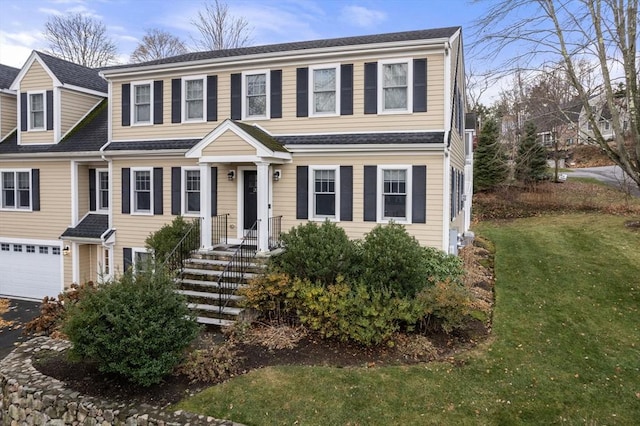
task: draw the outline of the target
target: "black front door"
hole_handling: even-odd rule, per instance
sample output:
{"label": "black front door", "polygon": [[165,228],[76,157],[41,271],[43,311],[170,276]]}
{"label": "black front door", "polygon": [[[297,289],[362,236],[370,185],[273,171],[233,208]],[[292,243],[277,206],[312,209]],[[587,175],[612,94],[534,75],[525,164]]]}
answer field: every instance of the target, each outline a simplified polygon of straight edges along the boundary
{"label": "black front door", "polygon": [[257,171],[253,170],[244,170],[244,208],[243,206],[244,216],[243,221],[245,230],[250,229],[257,220]]}

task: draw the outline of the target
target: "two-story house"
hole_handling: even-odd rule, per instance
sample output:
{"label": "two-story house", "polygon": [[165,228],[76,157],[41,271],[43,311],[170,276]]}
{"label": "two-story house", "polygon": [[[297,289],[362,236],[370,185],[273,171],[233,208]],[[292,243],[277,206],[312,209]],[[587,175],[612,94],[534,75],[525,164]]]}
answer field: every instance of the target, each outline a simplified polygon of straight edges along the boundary
{"label": "two-story house", "polygon": [[0,142],[3,201],[0,211],[0,294],[27,297],[53,295],[72,282],[101,279],[136,263],[148,255],[144,247],[147,236],[179,215],[201,219],[201,248],[207,249],[220,242],[220,224],[231,242],[240,242],[248,232],[257,237],[257,251],[268,252],[277,229],[287,230],[307,221],[335,221],[353,238],[360,238],[377,224],[400,222],[422,244],[455,253],[460,235],[469,229],[471,201],[470,168],[472,130],[465,131],[464,61],[461,28],[444,28],[193,53],[144,63],[110,67],[97,72],[34,51],[9,88],[17,94],[17,130]]}

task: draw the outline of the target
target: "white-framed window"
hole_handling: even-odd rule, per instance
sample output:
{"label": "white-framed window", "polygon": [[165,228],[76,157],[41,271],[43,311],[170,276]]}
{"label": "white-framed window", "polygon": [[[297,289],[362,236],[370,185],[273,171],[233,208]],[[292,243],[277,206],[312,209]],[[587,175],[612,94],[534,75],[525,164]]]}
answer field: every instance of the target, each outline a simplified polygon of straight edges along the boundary
{"label": "white-framed window", "polygon": [[13,247],[13,251],[16,252],[22,252],[23,250],[22,245],[18,244],[14,244]]}
{"label": "white-framed window", "polygon": [[31,190],[32,186],[31,179],[31,170],[0,170],[0,183],[1,193],[0,208],[6,210],[31,210]]}
{"label": "white-framed window", "polygon": [[52,247],[52,255],[60,255],[60,247]]}
{"label": "white-framed window", "polygon": [[39,246],[39,254],[48,254],[49,252],[49,247],[45,246]]}
{"label": "white-framed window", "polygon": [[30,131],[35,130],[46,130],[46,112],[45,91],[41,91],[37,92],[28,92],[27,96],[28,102],[28,128]]}
{"label": "white-framed window", "polygon": [[407,165],[386,165],[378,167],[378,204],[379,208],[377,215],[379,222],[387,222],[392,220],[398,223],[411,223],[411,190],[412,186],[411,177],[411,166]]}
{"label": "white-framed window", "polygon": [[339,65],[335,64],[329,65],[320,65],[309,67],[309,86],[311,93],[309,97],[309,110],[311,116],[318,116],[335,115],[339,114],[340,108],[340,98],[338,90],[340,86],[340,78]]}
{"label": "white-framed window", "polygon": [[133,267],[135,272],[142,272],[146,271],[146,267],[151,264],[152,254],[151,252],[144,248],[132,248],[132,259]]}
{"label": "white-framed window", "polygon": [[405,113],[411,110],[413,103],[412,99],[413,63],[412,59],[390,59],[378,61],[378,110],[382,113]]}
{"label": "white-framed window", "polygon": [[35,251],[35,246],[33,245],[26,245],[26,252],[29,253],[35,253],[36,249]]}
{"label": "white-framed window", "polygon": [[265,119],[269,117],[270,111],[270,86],[269,71],[262,70],[258,71],[243,72],[242,75],[243,82],[242,87],[242,107],[244,119]]}
{"label": "white-framed window", "polygon": [[198,121],[204,121],[206,116],[206,105],[205,101],[206,85],[206,78],[202,76],[195,76],[191,77],[183,77],[182,82],[183,106],[182,110],[183,116],[182,118],[183,122]]}
{"label": "white-framed window", "polygon": [[131,191],[131,204],[133,207],[133,213],[152,214],[153,212],[153,186],[153,172],[152,168],[132,168]]}
{"label": "white-framed window", "polygon": [[99,210],[109,210],[109,175],[108,170],[104,169],[98,169],[96,172],[96,184],[97,188],[96,195],[97,199],[96,205]]}
{"label": "white-framed window", "polygon": [[182,171],[183,175],[182,180],[183,186],[182,190],[183,196],[183,200],[182,207],[184,215],[197,214],[200,212],[200,193],[201,187],[200,172],[200,168],[183,168]]}
{"label": "white-framed window", "polygon": [[339,175],[339,166],[309,166],[309,192],[311,195],[309,198],[309,210],[311,213],[310,217],[313,219],[319,219],[323,220],[327,219],[339,221],[340,203],[339,190],[340,186]]}
{"label": "white-framed window", "polygon": [[6,243],[1,243],[0,246],[0,251],[10,251],[10,244]]}
{"label": "white-framed window", "polygon": [[151,81],[146,81],[144,82],[140,82],[132,83],[131,98],[131,103],[132,107],[131,112],[132,116],[130,121],[135,125],[148,125],[152,124],[153,109],[153,85]]}

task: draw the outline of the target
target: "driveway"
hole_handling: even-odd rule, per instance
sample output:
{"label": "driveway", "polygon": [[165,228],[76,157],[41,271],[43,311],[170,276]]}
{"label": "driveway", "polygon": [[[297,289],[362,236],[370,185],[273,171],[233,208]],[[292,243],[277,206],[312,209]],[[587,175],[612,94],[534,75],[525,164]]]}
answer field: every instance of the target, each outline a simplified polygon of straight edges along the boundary
{"label": "driveway", "polygon": [[[25,324],[35,317],[39,315],[40,311],[40,302],[36,302],[10,299],[9,311],[1,315],[2,321],[0,328],[0,359],[2,359],[12,351],[18,343],[28,340],[32,337],[23,335],[24,328]],[[5,323],[10,321],[10,325]]]}
{"label": "driveway", "polygon": [[640,190],[636,184],[632,180],[627,177],[625,181],[626,176],[620,167],[616,166],[603,166],[601,167],[596,167],[572,169],[572,172],[567,173],[568,179],[575,177],[581,177],[594,178],[602,182],[619,189],[625,191],[625,187],[630,188],[630,193],[640,198]]}

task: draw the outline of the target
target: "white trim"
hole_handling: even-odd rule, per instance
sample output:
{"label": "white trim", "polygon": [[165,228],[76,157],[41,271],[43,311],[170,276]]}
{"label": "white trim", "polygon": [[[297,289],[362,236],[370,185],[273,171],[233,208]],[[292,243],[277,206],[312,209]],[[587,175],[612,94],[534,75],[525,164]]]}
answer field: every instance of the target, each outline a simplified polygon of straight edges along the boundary
{"label": "white trim", "polygon": [[80,272],[79,245],[77,242],[73,241],[71,243],[71,251],[72,273],[72,282],[80,285],[79,278]]}
{"label": "white trim", "polygon": [[[25,212],[33,212],[33,168],[0,168],[0,211]],[[4,182],[2,176],[3,173],[14,173],[14,190],[15,200],[14,198],[15,206],[13,207],[3,207],[3,200]],[[18,184],[17,173],[26,173],[28,174],[29,180],[29,208],[19,208],[19,198],[18,193],[19,189]]]}
{"label": "white trim", "polygon": [[[98,264],[96,270],[97,268],[97,276],[98,280],[102,283],[108,282],[113,276],[113,255],[112,253],[114,248],[102,245],[96,245],[100,251],[96,259]],[[105,272],[105,266],[108,263],[109,268],[108,272]]]}
{"label": "white trim", "polygon": [[70,162],[71,196],[71,225],[75,227],[78,223],[79,216],[78,193],[78,162],[72,159]]}
{"label": "white trim", "polygon": [[[111,184],[111,180],[108,168],[96,168],[96,188],[95,195],[96,199],[95,202],[96,208],[96,212],[108,212],[111,208],[110,202],[112,189]],[[100,173],[107,173],[107,177],[108,189],[107,188],[109,206],[106,208],[101,207],[100,184]]]}
{"label": "white trim", "polygon": [[420,129],[402,130],[397,130],[391,131],[387,130],[345,131],[332,132],[328,131],[319,132],[291,133],[274,133],[270,134],[274,137],[293,136],[317,136],[332,135],[336,135],[363,134],[400,134],[405,133],[409,134],[416,133],[437,133],[446,131],[440,128],[436,129],[432,129],[418,128]]}
{"label": "white trim", "polygon": [[450,216],[449,212],[450,204],[450,166],[450,155],[445,155],[444,159],[443,176],[442,180],[443,184],[443,194],[442,223],[442,250],[449,253],[449,246]]}
{"label": "white trim", "polygon": [[[391,164],[383,164],[377,166],[377,177],[376,196],[377,208],[376,217],[378,223],[388,223],[391,221],[401,224],[412,224],[412,165],[404,164],[397,165]],[[384,170],[405,170],[406,174],[405,199],[405,211],[406,215],[404,219],[398,218],[384,218],[384,211],[383,195],[384,189]]]}
{"label": "white trim", "polygon": [[[340,103],[341,77],[340,73],[341,69],[339,63],[333,63],[331,64],[318,64],[309,66],[308,79],[308,105],[309,117],[331,117],[340,115]],[[319,70],[323,70],[326,69],[333,69],[335,72],[335,110],[332,112],[315,112],[315,101],[314,97],[315,93],[314,88],[314,71]]]}
{"label": "white trim", "polygon": [[[59,87],[54,87],[52,95],[53,110],[53,129],[54,138],[53,142],[58,143],[61,139],[61,121],[62,117],[61,94]],[[77,122],[69,129],[72,129],[76,126]],[[46,116],[45,119],[46,122]],[[45,126],[46,129],[46,123]]]}
{"label": "white trim", "polygon": [[[47,107],[46,90],[37,90],[35,91],[27,91],[27,132],[43,132],[47,131]],[[32,110],[31,107],[31,95],[42,95],[43,109],[42,111],[43,115],[43,124],[42,128],[32,128],[31,117]]]}
{"label": "white trim", "polygon": [[[413,58],[394,58],[392,59],[383,59],[378,61],[377,66],[377,73],[378,79],[377,83],[378,103],[378,115],[395,114],[404,114],[413,113]],[[384,109],[384,90],[383,83],[384,77],[383,68],[385,65],[398,64],[407,63],[407,105],[405,109]]]}
{"label": "white trim", "polygon": [[20,84],[22,80],[28,71],[32,67],[33,62],[37,60],[51,79],[54,87],[62,85],[62,84],[41,58],[39,56],[37,51],[32,51],[29,57],[12,83],[9,89],[19,91],[20,89]]}
{"label": "white trim", "polygon": [[107,99],[108,99],[107,103],[108,117],[108,128],[107,141],[100,149],[101,153],[105,147],[112,141],[113,137],[113,127],[112,123],[113,115],[113,107],[111,101],[113,98],[113,82],[108,80],[108,95]]}
{"label": "white trim", "polygon": [[334,145],[287,145],[286,149],[292,153],[325,153],[329,155],[334,153],[355,152],[387,152],[391,155],[395,155],[401,152],[404,153],[413,152],[422,155],[431,152],[442,153],[445,146],[442,142],[435,144],[356,144]]}
{"label": "white trim", "polygon": [[14,90],[4,89],[0,89],[0,94],[3,94],[16,96],[17,94],[18,93]]}
{"label": "white trim", "polygon": [[81,87],[79,86],[67,83],[64,83],[54,87],[57,87],[64,88],[87,94],[92,95],[103,97],[103,98],[108,97],[108,93],[103,92]]}
{"label": "white trim", "polygon": [[[132,215],[137,215],[154,216],[154,176],[153,167],[130,167],[130,213]],[[150,177],[150,206],[149,211],[139,211],[136,209],[135,198],[135,190],[136,172],[143,172],[148,170]]]}
{"label": "white trim", "polygon": [[[446,145],[452,125],[451,121],[452,119],[452,107],[451,103],[452,93],[452,88],[451,65],[452,58],[450,54],[451,48],[450,42],[449,41],[443,53],[444,69],[444,85],[443,89],[444,91],[443,95],[444,103],[443,113],[444,113],[443,121],[445,124],[445,132],[444,139]],[[444,250],[447,250],[447,246],[444,246]]]}
{"label": "white trim", "polygon": [[[148,126],[153,125],[154,117],[154,84],[153,80],[146,80],[142,81],[131,82],[130,99],[130,126]],[[144,122],[136,121],[135,87],[140,86],[146,86],[149,85],[150,95],[150,99],[149,103],[150,107],[149,114],[149,122]]]}
{"label": "white trim", "polygon": [[[244,238],[244,231],[245,233],[244,224],[244,171],[255,171],[257,180],[257,166],[237,166],[235,170],[236,170],[236,178],[237,186],[236,190],[237,194],[237,222],[236,226],[237,230],[237,238],[241,240]],[[256,201],[257,204],[257,198]]]}
{"label": "white trim", "polygon": [[[202,209],[202,196],[203,188],[202,171],[200,166],[181,166],[181,192],[180,196],[181,208],[181,215],[185,217],[200,217]],[[200,210],[196,212],[187,212],[187,208],[186,185],[186,171],[199,171],[200,183],[199,195],[200,197]]]}
{"label": "white trim", "polygon": [[132,254],[131,265],[134,271],[137,271],[136,264],[136,253],[145,253],[150,255],[150,256],[154,255],[152,251],[145,248],[139,247],[132,247],[131,250]]}
{"label": "white trim", "polygon": [[[308,216],[310,221],[323,221],[327,220],[334,222],[340,222],[340,165],[309,165],[308,168],[308,208],[309,214]],[[335,179],[334,181],[335,213],[333,216],[317,216],[315,213],[315,171],[319,171],[321,170],[333,170]]]}
{"label": "white trim", "polygon": [[[181,123],[201,123],[206,122],[207,114],[207,75],[194,75],[192,76],[183,76],[181,79]],[[187,109],[186,106],[186,82],[195,80],[200,80],[203,82],[202,103],[202,111],[203,113],[202,118],[196,119],[188,119],[186,116]]]}
{"label": "white trim", "polygon": [[[242,112],[241,114],[242,120],[266,120],[270,119],[270,80],[271,74],[270,69],[262,69],[260,70],[242,71],[241,92],[241,104]],[[255,75],[265,75],[265,115],[248,115],[246,110],[247,106],[246,97],[247,97],[246,88],[246,77]]]}
{"label": "white trim", "polygon": [[[113,163],[111,159],[107,159],[108,163],[109,183],[109,189],[110,187],[109,196],[109,205],[110,207],[108,211],[108,223],[109,229],[113,229],[113,208],[112,208],[114,200],[113,181]],[[114,233],[112,236],[116,234]]]}

